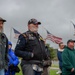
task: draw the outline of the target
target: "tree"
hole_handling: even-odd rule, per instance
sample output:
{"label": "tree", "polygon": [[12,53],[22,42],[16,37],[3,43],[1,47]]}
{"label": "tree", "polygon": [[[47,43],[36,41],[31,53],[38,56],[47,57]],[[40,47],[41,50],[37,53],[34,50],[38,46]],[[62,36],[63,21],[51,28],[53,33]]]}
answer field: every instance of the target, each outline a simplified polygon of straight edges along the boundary
{"label": "tree", "polygon": [[52,47],[50,47],[50,44],[46,44],[46,45],[48,48],[49,51],[50,49],[50,57],[52,61],[56,56],[57,52],[56,54],[56,49],[55,49]]}

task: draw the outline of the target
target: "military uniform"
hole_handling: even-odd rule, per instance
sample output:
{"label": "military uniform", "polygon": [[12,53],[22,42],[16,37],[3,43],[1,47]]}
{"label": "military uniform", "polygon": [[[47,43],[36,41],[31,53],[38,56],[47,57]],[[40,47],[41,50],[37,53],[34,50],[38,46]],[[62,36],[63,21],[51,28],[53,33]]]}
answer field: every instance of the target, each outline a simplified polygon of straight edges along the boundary
{"label": "military uniform", "polygon": [[[28,31],[20,35],[15,49],[15,54],[20,57],[22,57],[22,61],[21,65],[22,69],[24,75],[34,75],[33,68],[33,67],[31,66],[36,65],[39,67],[40,67],[40,68],[42,72],[42,68],[43,68],[41,63],[42,61],[47,59],[47,55],[45,51],[45,46],[43,38],[37,33],[37,34],[30,31]],[[35,70],[38,71],[40,70]]]}

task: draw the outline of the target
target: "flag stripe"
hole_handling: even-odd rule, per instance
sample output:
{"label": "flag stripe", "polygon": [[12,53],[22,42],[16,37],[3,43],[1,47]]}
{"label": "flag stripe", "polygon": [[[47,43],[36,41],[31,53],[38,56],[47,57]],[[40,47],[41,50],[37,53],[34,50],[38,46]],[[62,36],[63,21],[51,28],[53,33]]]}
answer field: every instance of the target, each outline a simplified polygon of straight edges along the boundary
{"label": "flag stripe", "polygon": [[47,35],[46,39],[50,40],[55,43],[58,44],[62,42],[62,38],[55,36],[52,34],[47,30],[46,29]]}

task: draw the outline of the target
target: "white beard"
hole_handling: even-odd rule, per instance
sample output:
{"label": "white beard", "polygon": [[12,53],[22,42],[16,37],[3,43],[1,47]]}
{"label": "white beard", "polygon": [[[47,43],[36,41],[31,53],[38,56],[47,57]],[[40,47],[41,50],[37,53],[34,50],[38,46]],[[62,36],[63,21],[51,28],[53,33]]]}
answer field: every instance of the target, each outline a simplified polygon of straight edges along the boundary
{"label": "white beard", "polygon": [[0,33],[4,32],[3,31],[3,29],[0,29]]}
{"label": "white beard", "polygon": [[29,30],[35,33],[38,32],[38,28],[33,28],[33,27]]}

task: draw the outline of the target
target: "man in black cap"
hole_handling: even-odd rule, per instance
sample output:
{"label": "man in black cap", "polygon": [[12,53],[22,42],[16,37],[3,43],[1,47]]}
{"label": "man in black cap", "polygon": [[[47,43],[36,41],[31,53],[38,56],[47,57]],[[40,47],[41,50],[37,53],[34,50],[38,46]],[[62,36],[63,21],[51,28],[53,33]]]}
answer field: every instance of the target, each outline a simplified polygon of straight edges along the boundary
{"label": "man in black cap", "polygon": [[39,22],[35,19],[30,19],[28,22],[28,31],[27,31],[19,36],[17,44],[15,48],[15,54],[20,57],[22,58],[21,66],[22,68],[23,75],[41,75],[41,74],[43,70],[43,66],[42,62],[47,59],[47,55],[45,51],[45,44],[43,39],[38,32],[38,28],[41,23],[42,22]]}
{"label": "man in black cap", "polygon": [[75,75],[75,51],[74,46],[75,40],[70,39],[70,40],[67,41],[67,48],[66,46],[62,54],[62,75]]}
{"label": "man in black cap", "polygon": [[7,64],[6,66],[7,62],[7,58],[8,48],[8,40],[6,36],[3,32],[3,25],[5,21],[6,23],[6,20],[5,20],[0,17],[0,75],[4,75],[4,70],[7,69]]}

